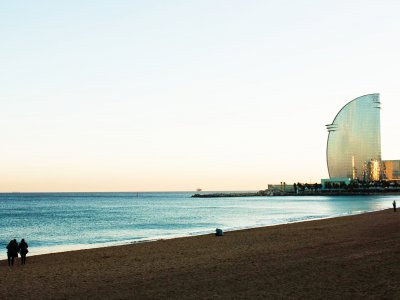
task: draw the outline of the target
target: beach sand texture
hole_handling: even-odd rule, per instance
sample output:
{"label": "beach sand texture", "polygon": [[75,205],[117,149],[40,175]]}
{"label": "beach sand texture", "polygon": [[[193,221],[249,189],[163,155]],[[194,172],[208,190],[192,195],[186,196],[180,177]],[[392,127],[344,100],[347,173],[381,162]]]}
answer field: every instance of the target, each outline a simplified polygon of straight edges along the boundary
{"label": "beach sand texture", "polygon": [[0,299],[215,299],[400,299],[400,212],[394,213],[392,209],[359,215],[230,232],[221,237],[210,235],[159,241],[146,243],[27,257],[27,265],[21,267],[19,259],[13,267],[9,268],[5,260],[0,261]]}

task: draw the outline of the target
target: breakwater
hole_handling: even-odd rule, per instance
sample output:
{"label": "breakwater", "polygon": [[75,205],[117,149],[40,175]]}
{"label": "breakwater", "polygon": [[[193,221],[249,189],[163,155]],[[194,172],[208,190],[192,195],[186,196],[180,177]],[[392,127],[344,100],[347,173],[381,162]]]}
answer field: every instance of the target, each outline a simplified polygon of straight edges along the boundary
{"label": "breakwater", "polygon": [[197,198],[211,198],[230,197],[248,197],[259,196],[263,196],[257,192],[255,193],[219,193],[201,194],[195,194],[190,197]]}
{"label": "breakwater", "polygon": [[249,197],[272,196],[355,196],[378,195],[400,195],[400,189],[365,189],[347,190],[343,189],[343,190],[316,190],[293,192],[274,191],[264,190],[256,192],[246,192],[240,193],[236,192],[228,193],[213,193],[195,194],[190,197],[195,198],[216,198],[239,197]]}

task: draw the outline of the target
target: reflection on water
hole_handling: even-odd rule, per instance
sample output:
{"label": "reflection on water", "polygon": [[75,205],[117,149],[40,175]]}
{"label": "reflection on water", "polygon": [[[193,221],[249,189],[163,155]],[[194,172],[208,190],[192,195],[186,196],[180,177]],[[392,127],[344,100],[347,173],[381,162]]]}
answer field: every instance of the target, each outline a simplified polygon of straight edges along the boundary
{"label": "reflection on water", "polygon": [[391,203],[395,199],[400,203],[399,196],[335,196],[283,197],[214,198],[190,198],[192,193],[49,193],[45,194],[0,194],[0,243],[4,250],[0,254],[1,259],[6,257],[5,247],[9,240],[25,238],[30,246],[30,254],[44,253],[119,244],[162,238],[168,238],[198,234],[211,233],[218,227],[229,230],[270,225],[372,211],[391,207]]}

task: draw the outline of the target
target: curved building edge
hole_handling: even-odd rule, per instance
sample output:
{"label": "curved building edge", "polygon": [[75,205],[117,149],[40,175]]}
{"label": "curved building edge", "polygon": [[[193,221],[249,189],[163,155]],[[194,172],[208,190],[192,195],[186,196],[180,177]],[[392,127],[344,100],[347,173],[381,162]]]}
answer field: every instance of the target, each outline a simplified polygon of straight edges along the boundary
{"label": "curved building edge", "polygon": [[[345,104],[338,112],[335,116],[331,124],[329,124],[325,125],[328,131],[328,136],[326,144],[326,161],[328,172],[329,178],[332,178],[331,174],[329,158],[329,145],[331,134],[332,132],[336,131],[337,127],[337,123],[336,125],[335,122],[345,109],[353,103],[357,101],[363,100],[363,98],[368,99],[368,97],[373,97],[372,102],[377,104],[378,105],[376,108],[380,109],[380,103],[381,105],[380,98],[380,93],[370,93],[355,98]],[[380,123],[379,125],[379,133],[380,131]],[[380,136],[379,138],[379,145],[380,143]]]}

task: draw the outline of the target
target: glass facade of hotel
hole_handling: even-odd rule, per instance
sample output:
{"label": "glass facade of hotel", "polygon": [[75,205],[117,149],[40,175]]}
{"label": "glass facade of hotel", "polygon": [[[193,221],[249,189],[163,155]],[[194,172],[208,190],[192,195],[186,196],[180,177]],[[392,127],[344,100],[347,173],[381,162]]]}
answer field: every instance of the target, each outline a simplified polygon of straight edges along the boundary
{"label": "glass facade of hotel", "polygon": [[326,125],[329,132],[327,144],[327,160],[328,170],[330,178],[349,178],[363,180],[378,180],[382,177],[381,158],[380,112],[380,105],[379,94],[369,94],[355,99],[346,104],[339,112],[334,119],[332,124]]}

